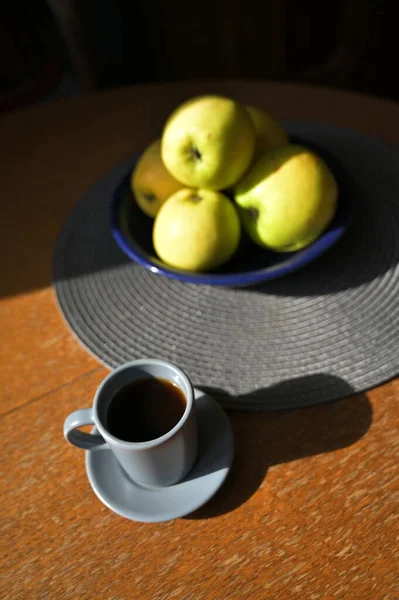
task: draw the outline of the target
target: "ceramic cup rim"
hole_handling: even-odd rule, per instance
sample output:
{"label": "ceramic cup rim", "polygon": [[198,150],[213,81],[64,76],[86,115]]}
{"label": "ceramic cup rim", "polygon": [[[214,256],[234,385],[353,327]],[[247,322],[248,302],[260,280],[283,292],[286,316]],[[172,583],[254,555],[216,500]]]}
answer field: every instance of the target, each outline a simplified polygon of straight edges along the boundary
{"label": "ceramic cup rim", "polygon": [[[94,398],[93,407],[93,417],[94,423],[100,433],[106,441],[121,448],[133,450],[138,449],[143,450],[153,448],[163,444],[180,431],[188,419],[192,411],[194,402],[194,392],[192,384],[189,378],[183,370],[175,364],[171,362],[159,359],[145,358],[125,363],[111,371],[98,387]],[[117,378],[122,372],[145,366],[157,366],[166,367],[178,374],[186,385],[187,393],[180,385],[179,388],[183,391],[186,401],[186,406],[183,414],[173,428],[163,435],[154,439],[142,442],[130,442],[122,440],[109,432],[104,426],[99,415],[99,406],[102,401],[104,390],[111,380]]]}

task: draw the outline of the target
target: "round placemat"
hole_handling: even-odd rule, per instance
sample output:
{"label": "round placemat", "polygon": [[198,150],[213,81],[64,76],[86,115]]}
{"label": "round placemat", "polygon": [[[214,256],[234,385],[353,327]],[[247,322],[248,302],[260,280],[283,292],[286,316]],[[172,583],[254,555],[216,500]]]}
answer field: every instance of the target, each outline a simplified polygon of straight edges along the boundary
{"label": "round placemat", "polygon": [[289,132],[315,142],[337,156],[352,177],[356,208],[354,219],[349,231],[333,249],[310,265],[294,274],[251,288],[233,289],[181,283],[156,275],[133,263],[118,249],[110,233],[109,206],[112,193],[133,162],[129,160],[115,168],[96,184],[75,206],[60,235],[55,252],[54,285],[59,305],[67,322],[82,344],[103,363],[112,367],[140,357],[157,357],[175,362],[187,372],[195,385],[212,392],[227,407],[245,409],[276,409],[317,404],[369,389],[397,375],[399,371],[399,155],[397,149],[375,139],[321,123],[298,122],[286,124]]}

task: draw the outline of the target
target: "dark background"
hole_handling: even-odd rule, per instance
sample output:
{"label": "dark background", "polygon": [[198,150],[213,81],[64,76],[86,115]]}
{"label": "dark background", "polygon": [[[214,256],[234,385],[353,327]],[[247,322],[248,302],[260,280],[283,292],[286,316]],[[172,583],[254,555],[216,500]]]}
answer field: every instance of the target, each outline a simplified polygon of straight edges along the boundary
{"label": "dark background", "polygon": [[323,2],[319,0],[169,0],[33,0],[4,0],[0,7],[0,110],[10,110],[52,98],[135,83],[216,78],[250,78],[311,83],[363,92],[395,100],[399,99],[397,80],[398,36],[393,0],[340,0]]}

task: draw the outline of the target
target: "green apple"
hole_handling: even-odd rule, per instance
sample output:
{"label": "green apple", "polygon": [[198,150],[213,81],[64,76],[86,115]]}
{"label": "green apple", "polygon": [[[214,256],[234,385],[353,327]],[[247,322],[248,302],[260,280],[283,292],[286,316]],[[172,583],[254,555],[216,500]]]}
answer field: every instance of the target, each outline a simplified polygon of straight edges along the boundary
{"label": "green apple", "polygon": [[211,270],[227,262],[234,254],[238,246],[240,238],[240,220],[235,206],[224,194],[206,189],[199,189],[195,190],[186,188],[175,193],[162,205],[155,219],[153,230],[153,242],[156,253],[165,263],[176,268],[188,271],[199,272]]}
{"label": "green apple", "polygon": [[150,217],[154,218],[162,204],[174,193],[183,187],[181,183],[177,181],[172,176],[165,167],[161,159],[161,145],[160,140],[156,140],[145,149],[131,175],[131,188],[136,201],[141,210]]}
{"label": "green apple", "polygon": [[231,187],[242,177],[252,161],[255,145],[255,128],[244,106],[234,100],[225,97],[208,95],[194,98],[184,103],[173,112],[165,124],[162,137],[161,153],[164,164],[173,177],[190,187],[220,190]]}
{"label": "green apple", "polygon": [[267,152],[287,145],[289,141],[287,134],[278,121],[265,111],[253,106],[245,106],[248,112],[254,125],[256,133],[256,140],[254,158],[255,161]]}
{"label": "green apple", "polygon": [[302,249],[317,239],[333,218],[336,208],[338,189],[335,179],[325,162],[314,153],[299,145],[289,145],[282,148],[269,152],[255,163],[234,190],[234,197],[239,209],[242,224],[249,236],[260,245],[281,252],[287,252]]}

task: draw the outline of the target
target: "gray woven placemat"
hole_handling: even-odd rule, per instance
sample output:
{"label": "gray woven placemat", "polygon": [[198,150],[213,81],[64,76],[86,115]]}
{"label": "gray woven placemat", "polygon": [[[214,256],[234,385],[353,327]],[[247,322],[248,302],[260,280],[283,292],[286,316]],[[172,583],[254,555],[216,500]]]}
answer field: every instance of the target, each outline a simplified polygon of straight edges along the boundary
{"label": "gray woven placemat", "polygon": [[255,409],[274,409],[308,405],[328,401],[373,387],[397,375],[399,371],[399,156],[397,150],[375,139],[323,124],[289,123],[289,133],[305,137],[337,155],[354,178],[356,200],[361,207],[349,233],[327,254],[297,273],[255,288],[226,289],[180,283],[153,274],[133,263],[118,249],[110,234],[108,209],[112,193],[132,161],[128,161],[110,172],[89,191],[74,208],[60,236],[55,253],[54,282],[58,302],[67,322],[82,344],[103,363],[112,367],[139,357],[158,357],[173,361],[185,369],[196,386],[210,388],[226,407]]}

